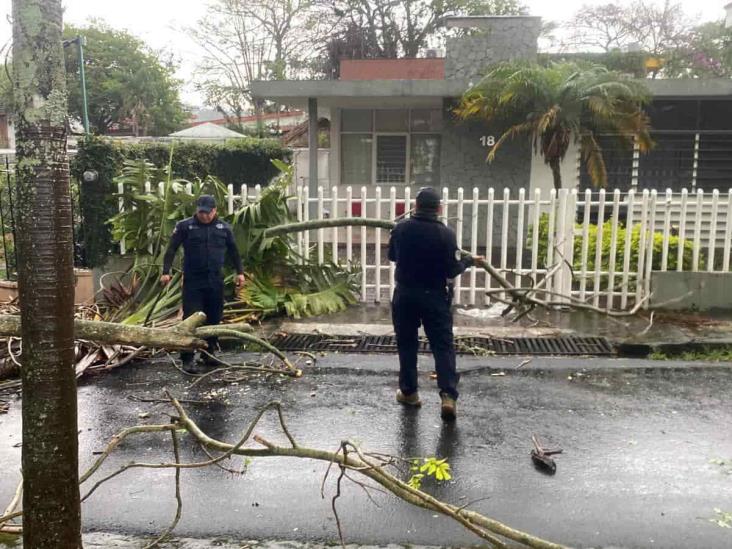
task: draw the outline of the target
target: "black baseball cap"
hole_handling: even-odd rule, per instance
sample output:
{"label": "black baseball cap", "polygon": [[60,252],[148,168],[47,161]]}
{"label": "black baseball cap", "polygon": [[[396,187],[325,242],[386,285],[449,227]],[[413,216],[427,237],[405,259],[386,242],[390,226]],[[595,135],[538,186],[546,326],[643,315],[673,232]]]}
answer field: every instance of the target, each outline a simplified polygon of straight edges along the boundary
{"label": "black baseball cap", "polygon": [[422,187],[419,191],[416,197],[416,205],[418,210],[438,210],[440,203],[440,195],[436,190],[430,187]]}
{"label": "black baseball cap", "polygon": [[197,207],[197,212],[210,213],[212,209],[216,208],[216,202],[215,198],[211,195],[201,195],[198,199],[196,203]]}

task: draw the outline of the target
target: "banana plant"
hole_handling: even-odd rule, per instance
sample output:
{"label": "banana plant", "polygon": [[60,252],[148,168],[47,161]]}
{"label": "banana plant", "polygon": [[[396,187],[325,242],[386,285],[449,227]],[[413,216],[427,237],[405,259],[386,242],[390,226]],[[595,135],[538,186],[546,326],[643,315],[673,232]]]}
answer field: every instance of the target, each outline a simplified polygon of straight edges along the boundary
{"label": "banana plant", "polygon": [[[279,161],[273,161],[282,174],[263,190],[255,201],[246,202],[229,215],[222,207],[219,217],[231,224],[247,276],[246,287],[225,306],[225,321],[237,322],[283,313],[296,318],[339,311],[356,301],[357,273],[353,267],[344,268],[334,264],[318,265],[310,255],[304,259],[298,256],[290,236],[266,234],[270,228],[291,224],[295,219],[289,208],[287,190],[292,178],[292,167]],[[114,238],[122,242],[135,259],[126,277],[130,288],[128,300],[108,306],[108,319],[129,324],[142,324],[148,316],[155,326],[176,314],[180,305],[182,281],[179,271],[158,301],[160,287],[158,283],[165,249],[176,222],[194,214],[196,197],[203,193],[214,195],[218,204],[227,204],[227,187],[217,178],[210,176],[202,180],[189,181],[172,177],[172,153],[168,167],[160,169],[144,160],[126,161],[117,182],[123,184],[123,192],[118,196],[123,204],[122,211],[111,219]],[[233,271],[227,268],[227,280],[233,279]],[[161,181],[163,192],[159,191]]]}

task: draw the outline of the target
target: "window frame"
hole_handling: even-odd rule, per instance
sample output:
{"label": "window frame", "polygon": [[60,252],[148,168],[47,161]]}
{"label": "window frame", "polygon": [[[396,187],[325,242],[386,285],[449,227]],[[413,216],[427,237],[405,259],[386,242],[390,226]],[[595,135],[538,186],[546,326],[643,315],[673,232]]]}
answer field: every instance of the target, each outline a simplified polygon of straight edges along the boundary
{"label": "window frame", "polygon": [[[371,181],[367,184],[372,186],[381,185],[391,185],[399,187],[411,186],[416,183],[411,181],[412,173],[412,157],[411,152],[412,142],[411,135],[424,135],[439,136],[440,140],[440,151],[442,143],[442,137],[444,129],[444,121],[441,131],[412,131],[412,114],[413,110],[441,110],[437,109],[414,108],[408,107],[404,108],[385,109],[383,108],[360,109],[360,108],[354,110],[370,110],[372,119],[371,125],[372,129],[370,133],[372,137],[371,162],[372,167],[371,174]],[[379,183],[377,180],[377,141],[379,136],[406,136],[406,154],[405,181],[401,183]],[[408,114],[407,121],[407,131],[398,131],[392,132],[376,130],[376,110],[384,111],[389,110],[407,110]],[[339,129],[339,135],[366,135],[370,132],[358,131],[343,131],[341,122]],[[342,147],[339,151],[341,164],[343,161]],[[346,108],[341,108],[341,119],[342,121],[343,111],[352,109]],[[339,139],[339,148],[341,141],[340,136]],[[342,173],[342,163],[340,167]]]}

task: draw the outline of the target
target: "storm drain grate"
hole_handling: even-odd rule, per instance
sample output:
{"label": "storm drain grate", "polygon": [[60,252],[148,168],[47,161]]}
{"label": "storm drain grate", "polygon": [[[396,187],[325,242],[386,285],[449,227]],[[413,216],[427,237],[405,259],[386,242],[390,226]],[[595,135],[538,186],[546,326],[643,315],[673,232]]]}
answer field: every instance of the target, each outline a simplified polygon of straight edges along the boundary
{"label": "storm drain grate", "polygon": [[[555,337],[523,337],[501,338],[479,337],[455,337],[456,351],[461,354],[534,355],[560,355],[564,356],[611,355],[615,354],[613,347],[604,337],[559,336]],[[351,336],[316,334],[291,334],[277,334],[269,340],[274,346],[284,351],[373,352],[397,352],[395,336]],[[429,343],[420,339],[419,352],[430,352]]]}

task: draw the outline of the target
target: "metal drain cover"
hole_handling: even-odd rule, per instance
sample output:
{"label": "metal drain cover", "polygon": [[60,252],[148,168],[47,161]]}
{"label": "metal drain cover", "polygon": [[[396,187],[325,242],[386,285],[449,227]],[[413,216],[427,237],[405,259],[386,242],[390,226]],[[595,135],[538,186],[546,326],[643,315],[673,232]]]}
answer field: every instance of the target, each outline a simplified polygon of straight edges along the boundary
{"label": "metal drain cover", "polygon": [[[460,354],[532,355],[558,355],[563,356],[614,355],[615,351],[610,343],[603,337],[558,336],[554,337],[521,337],[501,338],[479,337],[455,337],[456,352]],[[373,353],[382,352],[393,353],[397,350],[395,336],[373,336],[369,335],[357,336],[314,334],[289,334],[275,334],[270,340],[273,345],[283,351],[312,351],[369,352]],[[425,353],[430,352],[429,343],[420,339],[419,351]]]}

